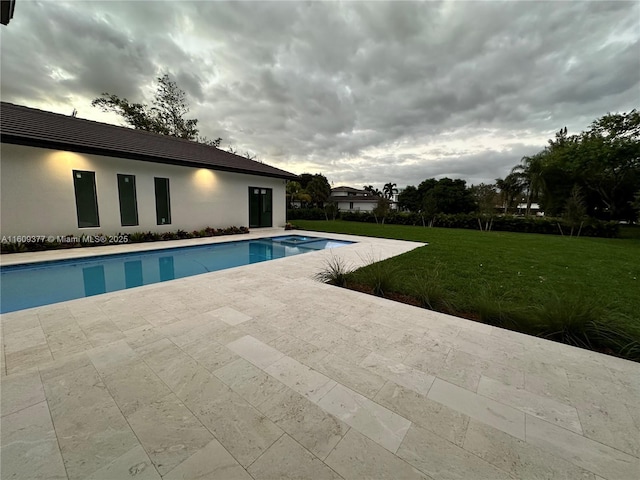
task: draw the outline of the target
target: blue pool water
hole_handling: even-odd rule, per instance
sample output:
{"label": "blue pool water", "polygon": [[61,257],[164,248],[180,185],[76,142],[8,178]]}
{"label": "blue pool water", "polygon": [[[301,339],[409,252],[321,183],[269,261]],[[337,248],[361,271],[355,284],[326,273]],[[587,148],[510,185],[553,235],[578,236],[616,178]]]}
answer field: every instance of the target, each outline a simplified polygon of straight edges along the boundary
{"label": "blue pool water", "polygon": [[85,259],[77,259],[8,266],[0,268],[0,313],[8,312],[121,290],[205,273],[330,248],[338,247],[352,243],[321,238],[296,235],[228,242],[201,246],[175,248],[143,252],[89,257]]}

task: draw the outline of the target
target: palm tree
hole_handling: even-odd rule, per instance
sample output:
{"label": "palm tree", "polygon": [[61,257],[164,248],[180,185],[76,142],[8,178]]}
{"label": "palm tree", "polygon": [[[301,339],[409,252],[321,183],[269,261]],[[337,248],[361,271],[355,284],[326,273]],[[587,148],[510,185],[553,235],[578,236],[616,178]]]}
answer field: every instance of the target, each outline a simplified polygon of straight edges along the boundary
{"label": "palm tree", "polygon": [[525,214],[530,216],[531,203],[545,190],[544,171],[545,168],[544,161],[545,150],[530,157],[526,156],[521,159],[521,164],[514,167],[511,173],[520,177],[524,183],[526,188],[527,198],[526,196],[527,205]]}
{"label": "palm tree", "polygon": [[375,189],[372,185],[368,185],[363,187],[363,190],[367,192],[371,193],[372,196],[381,196],[382,194],[382,192],[376,188]]}
{"label": "palm tree", "polygon": [[517,197],[520,195],[524,187],[522,179],[518,173],[510,173],[504,179],[496,178],[496,185],[500,191],[500,195],[504,206],[504,213],[507,213],[509,208]]}
{"label": "palm tree", "polygon": [[396,183],[392,183],[390,182],[386,184],[385,184],[383,188],[383,192],[385,197],[388,199],[392,199],[394,194],[394,193],[398,193],[398,191],[396,187]]}

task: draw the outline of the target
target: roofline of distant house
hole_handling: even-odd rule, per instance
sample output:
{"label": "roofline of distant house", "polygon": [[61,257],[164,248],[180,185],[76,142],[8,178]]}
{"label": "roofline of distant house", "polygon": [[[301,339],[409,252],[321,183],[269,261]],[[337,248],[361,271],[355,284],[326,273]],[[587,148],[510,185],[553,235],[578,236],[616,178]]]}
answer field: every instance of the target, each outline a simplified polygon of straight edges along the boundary
{"label": "roofline of distant house", "polygon": [[51,149],[63,150],[80,153],[114,157],[119,158],[157,163],[206,169],[251,175],[292,180],[299,178],[297,175],[283,171],[283,174],[259,172],[252,172],[245,169],[236,169],[232,167],[220,166],[191,161],[167,159],[151,155],[137,154],[132,152],[75,145],[71,143],[17,136],[0,133],[0,142],[4,143],[17,145]]}

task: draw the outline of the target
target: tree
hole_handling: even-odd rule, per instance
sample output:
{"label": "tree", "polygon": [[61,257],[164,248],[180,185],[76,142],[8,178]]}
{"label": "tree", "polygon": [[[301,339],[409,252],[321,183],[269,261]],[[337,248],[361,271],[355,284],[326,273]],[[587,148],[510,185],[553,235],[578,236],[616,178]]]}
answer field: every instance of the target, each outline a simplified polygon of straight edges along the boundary
{"label": "tree", "polygon": [[514,201],[521,196],[524,186],[521,178],[518,174],[510,173],[503,179],[496,179],[496,186],[500,191],[500,195],[503,207],[504,207],[504,213],[507,213],[509,208],[513,206]]}
{"label": "tree", "polygon": [[421,209],[421,198],[419,194],[418,189],[414,186],[408,186],[398,195],[398,205],[401,210],[407,210],[411,212],[419,212]]}
{"label": "tree", "polygon": [[520,176],[524,183],[526,190],[526,208],[525,215],[530,215],[531,207],[533,201],[538,199],[545,186],[544,173],[544,164],[543,162],[545,151],[536,154],[530,157],[526,156],[521,159],[521,164],[514,167],[511,173]]}
{"label": "tree", "polygon": [[390,182],[386,184],[385,184],[383,188],[383,193],[385,197],[386,198],[390,200],[392,199],[394,194],[395,194],[399,191],[396,187],[396,183],[392,183]]}
{"label": "tree", "polygon": [[389,212],[390,208],[390,200],[384,197],[380,197],[377,202],[376,206],[372,211],[377,224],[381,219],[381,222],[384,226],[385,219]]}
{"label": "tree", "polygon": [[331,187],[326,177],[321,174],[316,174],[307,185],[305,189],[306,193],[310,195],[312,204],[313,202],[317,207],[322,208],[324,203],[329,197],[331,193]]}
{"label": "tree", "polygon": [[104,93],[92,101],[92,106],[97,107],[106,112],[113,112],[122,117],[125,123],[136,129],[200,142],[218,148],[221,142],[220,138],[214,140],[200,136],[197,127],[198,119],[185,119],[189,111],[185,92],[178,87],[176,83],[170,80],[168,73],[157,78],[158,86],[151,106],[141,103],[132,103],[125,98],[121,98],[114,94]]}
{"label": "tree", "polygon": [[367,185],[369,186],[366,186],[362,189],[370,193],[374,196],[382,196],[382,192],[376,188],[375,188],[371,185]]}
{"label": "tree", "polygon": [[[495,211],[496,199],[498,196],[495,185],[489,185],[483,183],[473,186],[469,189],[471,194],[476,202],[479,215],[478,222],[481,230],[487,231],[491,229],[493,216]],[[482,222],[483,218],[485,221],[484,228]]]}
{"label": "tree", "polygon": [[583,196],[582,196],[580,187],[576,184],[572,190],[569,198],[566,203],[564,215],[565,222],[571,227],[570,236],[573,236],[574,231],[577,227],[577,235],[579,238],[586,213],[586,209]]}

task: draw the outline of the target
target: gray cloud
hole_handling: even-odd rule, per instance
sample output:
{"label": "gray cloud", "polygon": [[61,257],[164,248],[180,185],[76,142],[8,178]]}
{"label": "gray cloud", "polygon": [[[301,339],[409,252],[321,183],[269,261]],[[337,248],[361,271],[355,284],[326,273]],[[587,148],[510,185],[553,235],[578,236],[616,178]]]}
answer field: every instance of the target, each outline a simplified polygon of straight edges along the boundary
{"label": "gray cloud", "polygon": [[201,133],[257,155],[261,160],[295,172],[322,172],[336,184],[416,184],[428,177],[448,175],[477,183],[505,175],[523,156],[540,150],[554,131],[566,125],[575,133],[608,111],[628,111],[637,106],[640,95],[640,5],[636,2],[325,2],[19,2],[11,24],[2,28],[2,64],[1,91],[4,100],[65,113],[77,107],[83,117],[105,120],[104,114],[89,106],[91,99],[106,91],[138,101],[151,101],[155,77],[169,72],[191,99],[191,116],[198,118]]}

